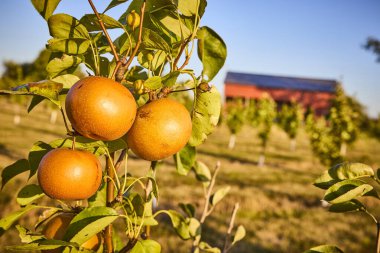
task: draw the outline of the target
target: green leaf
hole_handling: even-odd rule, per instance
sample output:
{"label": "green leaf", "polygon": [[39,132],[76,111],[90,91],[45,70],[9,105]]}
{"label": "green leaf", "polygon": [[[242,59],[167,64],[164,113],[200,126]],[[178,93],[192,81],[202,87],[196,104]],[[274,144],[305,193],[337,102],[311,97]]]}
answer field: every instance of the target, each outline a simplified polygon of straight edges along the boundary
{"label": "green leaf", "polygon": [[210,203],[214,206],[218,203],[227,195],[230,190],[230,186],[228,186],[223,188],[222,188],[218,190],[212,195],[210,199]]}
{"label": "green leaf", "polygon": [[92,196],[88,199],[88,205],[89,207],[102,206],[106,206],[106,184],[102,184],[99,190]]}
{"label": "green leaf", "polygon": [[167,8],[163,8],[154,12],[150,12],[150,17],[157,30],[165,34],[170,38],[172,43],[178,42],[186,39],[191,36],[192,32],[184,23],[178,16],[176,12]]}
{"label": "green leaf", "polygon": [[201,225],[199,221],[195,218],[192,217],[187,219],[188,220],[189,232],[190,236],[194,238],[201,234]]}
{"label": "green leaf", "polygon": [[234,236],[231,246],[233,245],[244,238],[246,235],[246,231],[244,227],[245,226],[239,225]]}
{"label": "green leaf", "polygon": [[309,250],[308,250],[303,253],[342,253],[344,252],[337,247],[332,245],[319,245],[321,246],[314,247]]}
{"label": "green leaf", "polygon": [[181,214],[176,211],[172,210],[169,210],[165,213],[167,213],[171,220],[173,227],[178,235],[184,240],[190,239],[191,237],[188,224],[187,224],[185,219]]}
{"label": "green leaf", "polygon": [[44,236],[40,234],[35,234],[31,231],[24,227],[20,225],[16,225],[16,229],[17,229],[19,233],[19,237],[20,237],[22,243],[30,243],[34,241],[40,240],[44,238]]}
{"label": "green leaf", "polygon": [[341,203],[363,196],[371,196],[378,197],[376,192],[371,185],[367,184],[362,181],[358,180],[346,180],[337,183],[330,187],[326,192],[324,196],[324,200],[325,200],[332,204],[336,204]]}
{"label": "green leaf", "polygon": [[63,54],[64,55],[60,58],[54,58],[50,61],[49,62],[46,67],[46,71],[48,72],[50,77],[53,78],[61,74],[65,71],[70,71],[70,70],[74,71],[77,66],[81,63],[82,63],[82,58],[75,56]]}
{"label": "green leaf", "polygon": [[203,241],[199,243],[199,249],[203,250],[200,252],[209,253],[219,253],[221,252],[219,248],[210,246],[209,244]]}
{"label": "green leaf", "polygon": [[195,216],[195,208],[192,204],[188,204],[180,203],[179,206],[187,215],[190,219],[191,218]]}
{"label": "green leaf", "polygon": [[17,196],[17,202],[22,206],[24,206],[44,196],[45,195],[42,190],[39,186],[34,184],[29,184],[31,185],[27,185],[21,189]]}
{"label": "green leaf", "polygon": [[30,173],[29,178],[31,178],[36,173],[40,162],[43,156],[51,150],[54,149],[48,144],[40,141],[35,143],[29,152],[28,161],[29,159],[30,169]]}
{"label": "green leaf", "polygon": [[33,96],[29,106],[28,107],[27,112],[30,113],[35,107],[36,106],[42,102],[42,100],[43,102],[45,98],[37,95],[35,96]]}
{"label": "green leaf", "polygon": [[[145,68],[154,71],[160,68],[161,65],[165,63],[166,59],[166,55],[167,56],[165,52],[161,50],[157,50],[156,52],[152,53],[152,51],[144,50],[139,53],[137,58],[139,63]],[[153,60],[149,61],[149,54],[153,54]]]}
{"label": "green leaf", "polygon": [[152,90],[160,89],[162,86],[162,84],[161,77],[157,76],[155,76],[148,78],[144,83],[144,87],[149,89]]}
{"label": "green leaf", "polygon": [[22,208],[15,212],[14,212],[9,215],[5,217],[0,220],[0,236],[7,230],[20,218],[26,213],[38,207],[34,205],[30,205]]}
{"label": "green leaf", "polygon": [[63,85],[63,89],[69,90],[76,82],[80,80],[81,79],[77,76],[72,74],[64,74],[66,75],[61,75],[56,77],[51,80],[58,83],[61,83]]}
{"label": "green leaf", "polygon": [[170,53],[170,47],[168,43],[156,32],[152,30],[147,28],[143,28],[142,37],[142,42],[141,47],[144,49],[155,50],[153,49],[161,50],[165,52]]}
{"label": "green leaf", "polygon": [[359,201],[355,199],[352,199],[352,200],[345,202],[331,205],[329,208],[330,213],[331,212],[342,213],[356,211],[364,210],[366,209],[364,205]]}
{"label": "green leaf", "polygon": [[[15,87],[12,91],[6,90],[0,90],[0,95],[2,94],[21,95],[33,95],[40,96],[44,98],[48,99],[60,108],[61,104],[58,96],[63,86],[62,84],[54,81],[48,80],[41,80],[43,81],[36,82],[32,82]],[[32,108],[34,107],[36,102],[34,102]]]}
{"label": "green leaf", "polygon": [[126,51],[131,49],[135,47],[136,43],[135,38],[134,40],[133,36],[128,36],[128,34],[124,33],[122,35],[116,38],[114,42],[113,42],[117,50],[120,54],[124,54]]}
{"label": "green leaf", "polygon": [[329,188],[329,187],[338,182],[347,179],[354,179],[366,177],[370,177],[374,176],[374,172],[372,168],[366,164],[358,163],[352,163],[347,162],[336,165],[324,172],[322,175],[315,180],[314,185],[320,188],[325,189]]}
{"label": "green leaf", "polygon": [[10,165],[4,168],[1,173],[2,181],[1,189],[3,189],[6,184],[7,183],[13,178],[18,175],[31,169],[28,160],[24,159],[21,159]]}
{"label": "green leaf", "polygon": [[[75,252],[75,253],[79,251],[75,249],[79,249],[78,245],[76,244],[58,240],[42,240],[42,241],[26,244],[14,246],[7,246],[6,249],[14,251],[21,251],[34,252],[38,250],[50,250],[57,249],[63,247],[68,247],[68,251],[65,250],[61,252]],[[89,253],[92,251],[86,250],[82,250],[81,253]]]}
{"label": "green leaf", "polygon": [[177,153],[174,155],[174,159],[176,166],[177,172],[181,175],[187,175],[194,165],[196,160],[196,148],[189,145],[187,145]]}
{"label": "green leaf", "polygon": [[173,71],[175,72],[171,72],[166,75],[162,77],[162,82],[164,86],[164,87],[168,87],[170,88],[174,86],[175,85],[178,78],[180,74],[180,72],[178,71]]}
{"label": "green leaf", "polygon": [[202,61],[203,65],[203,78],[208,82],[212,80],[223,66],[225,62],[227,55],[227,51],[226,46],[224,42],[220,36],[209,27],[204,26],[199,29],[197,33],[198,43],[198,58]]}
{"label": "green leaf", "polygon": [[47,49],[48,49],[54,52],[61,52],[67,54],[73,55],[77,55],[84,54],[88,49],[91,43],[90,40],[79,38],[62,39],[60,38],[53,38],[49,40],[48,39],[48,44],[46,45]]}
{"label": "green leaf", "polygon": [[206,182],[207,183],[211,181],[211,174],[210,170],[207,166],[207,165],[200,161],[196,161],[195,165],[193,168],[194,171],[197,179],[198,180],[202,182]]}
{"label": "green leaf", "polygon": [[[77,136],[75,142],[75,147],[80,150],[85,150],[90,152],[98,156],[100,156],[106,154],[108,149],[109,153],[117,151],[123,149],[127,146],[125,141],[121,139],[119,139],[112,141],[105,142],[101,141],[95,141],[82,136]],[[59,139],[55,140],[48,144],[53,148],[71,148],[72,146],[72,139],[70,138],[67,138],[63,139]]]}
{"label": "green leaf", "polygon": [[[98,31],[102,31],[102,29],[97,18],[95,14],[86,14],[81,18],[79,22],[84,25],[89,32]],[[123,24],[111,17],[107,15],[103,14],[99,14],[104,25],[106,29],[123,28]]]}
{"label": "green leaf", "polygon": [[47,20],[53,13],[60,2],[62,0],[31,0],[32,3],[35,8],[44,19]]}
{"label": "green leaf", "polygon": [[129,0],[112,0],[111,2],[106,8],[103,12],[104,13],[110,9],[118,5],[128,1]]}
{"label": "green leaf", "polygon": [[49,31],[51,36],[58,39],[73,39],[77,38],[82,39],[88,39],[89,41],[90,37],[89,34],[85,26],[80,23],[80,21],[73,17],[67,14],[56,14],[52,16],[48,19],[48,21]]}
{"label": "green leaf", "polygon": [[70,242],[78,243],[80,245],[89,240],[93,236],[100,232],[107,226],[113,222],[118,217],[118,213],[113,209],[108,207],[103,207],[98,206],[94,207],[86,208],[77,215],[74,218],[71,222],[64,237],[65,240],[70,240]]}
{"label": "green leaf", "polygon": [[214,129],[218,122],[220,114],[221,108],[221,98],[220,94],[214,86],[207,92],[197,91],[194,109],[192,113],[192,134],[189,141],[189,145],[193,146],[197,146],[201,144],[206,139],[208,135],[212,133]]}
{"label": "green leaf", "polygon": [[149,239],[145,240],[141,240],[137,241],[137,242],[130,252],[133,253],[160,253],[161,251],[161,247],[159,243],[153,240]]}
{"label": "green leaf", "polygon": [[205,8],[207,4],[206,0],[195,0],[191,1],[185,0],[178,0],[178,9],[180,12],[182,14],[186,16],[195,16],[198,12],[198,14],[201,18],[205,10]]}

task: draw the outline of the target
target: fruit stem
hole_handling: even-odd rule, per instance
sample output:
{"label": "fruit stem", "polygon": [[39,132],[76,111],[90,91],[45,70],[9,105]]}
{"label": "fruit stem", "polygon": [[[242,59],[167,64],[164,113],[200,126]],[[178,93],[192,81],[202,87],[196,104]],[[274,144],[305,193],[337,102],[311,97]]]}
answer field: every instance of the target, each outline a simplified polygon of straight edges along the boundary
{"label": "fruit stem", "polygon": [[[106,203],[107,207],[111,206],[114,199],[114,190],[115,188],[113,183],[115,176],[113,165],[114,153],[113,151],[109,156],[106,156],[106,169],[108,177],[107,180],[107,188]],[[106,227],[105,232],[105,238],[106,252],[109,253],[113,253],[112,230],[112,224],[111,224]]]}
{"label": "fruit stem", "polygon": [[125,71],[128,69],[130,64],[132,63],[133,59],[137,53],[141,43],[142,39],[142,29],[144,18],[145,12],[146,0],[144,0],[141,7],[141,22],[140,20],[138,39],[135,47],[127,62],[123,63],[125,62],[119,61],[117,58],[117,64],[114,70],[111,78],[114,78],[116,74],[116,81],[121,82],[122,79],[123,81]]}
{"label": "fruit stem", "polygon": [[88,0],[89,4],[90,4],[92,9],[98,20],[99,24],[100,25],[103,32],[106,37],[107,41],[111,48],[111,50],[115,58],[116,62],[119,62],[119,58],[114,45],[108,33],[100,16],[95,6],[92,1],[93,0]]}

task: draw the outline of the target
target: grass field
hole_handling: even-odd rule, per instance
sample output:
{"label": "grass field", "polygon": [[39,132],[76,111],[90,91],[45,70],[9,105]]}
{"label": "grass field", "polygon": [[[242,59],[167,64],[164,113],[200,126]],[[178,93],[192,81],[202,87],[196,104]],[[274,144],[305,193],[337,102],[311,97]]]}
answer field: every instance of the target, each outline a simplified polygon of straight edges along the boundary
{"label": "grass field", "polygon": [[[297,151],[289,152],[289,139],[280,129],[274,129],[269,142],[265,167],[258,167],[257,162],[259,155],[259,141],[253,128],[245,127],[238,135],[235,149],[231,151],[227,148],[229,133],[224,126],[218,128],[198,150],[197,158],[213,168],[217,161],[221,161],[221,170],[217,179],[216,189],[227,185],[231,186],[231,191],[224,201],[218,206],[206,222],[204,237],[213,244],[222,246],[230,215],[235,202],[239,202],[240,206],[235,225],[243,224],[247,231],[247,236],[232,252],[260,253],[299,252],[320,244],[335,244],[347,253],[351,252],[360,253],[375,252],[375,242],[376,226],[369,217],[357,213],[343,214],[332,214],[321,206],[322,191],[312,185],[313,180],[326,169],[312,155],[306,134],[302,131],[297,139]],[[27,115],[25,107],[21,106],[21,121],[19,125],[12,124],[16,106],[0,99],[0,169],[26,156],[33,143],[39,140],[48,142],[62,137],[65,133],[61,118],[54,124],[49,123],[49,116],[42,107]],[[178,209],[178,202],[193,203],[198,207],[198,215],[203,204],[203,189],[191,173],[187,177],[176,175],[173,159],[166,159],[159,168],[157,174],[157,181],[160,188],[159,208],[171,208]],[[380,167],[380,142],[369,138],[362,134],[356,144],[348,149],[348,160],[367,163],[375,168]],[[181,242],[162,216],[163,225],[160,229],[152,228],[152,237],[162,243],[163,252],[189,252],[191,242]],[[10,182],[0,194],[0,218],[19,208],[14,198],[18,191],[26,182],[26,174]],[[144,174],[150,164],[133,157],[129,161],[129,169],[132,174]],[[18,243],[17,233],[13,230],[0,238],[0,252],[4,252],[4,246]],[[372,211],[380,218],[380,210],[377,199],[363,199]],[[37,221],[34,213],[22,219],[19,223],[32,225]]]}

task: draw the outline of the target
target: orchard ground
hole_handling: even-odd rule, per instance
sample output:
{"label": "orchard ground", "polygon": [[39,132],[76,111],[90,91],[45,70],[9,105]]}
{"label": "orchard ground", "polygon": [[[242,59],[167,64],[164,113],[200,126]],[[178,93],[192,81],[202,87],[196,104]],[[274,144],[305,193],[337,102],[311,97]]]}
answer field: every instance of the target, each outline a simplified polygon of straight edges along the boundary
{"label": "orchard ground", "polygon": [[[221,170],[217,179],[216,188],[229,185],[231,190],[225,201],[221,202],[206,222],[206,239],[222,246],[230,215],[236,201],[241,205],[234,225],[243,224],[248,232],[246,238],[231,252],[263,253],[300,252],[320,244],[335,244],[346,252],[365,253],[374,251],[376,227],[372,220],[364,214],[357,213],[349,214],[339,214],[329,213],[320,203],[324,192],[311,184],[325,169],[312,154],[306,133],[302,130],[297,139],[297,150],[293,152],[289,151],[289,140],[284,132],[276,126],[272,132],[268,145],[266,164],[263,168],[257,166],[260,148],[255,129],[247,126],[237,136],[236,147],[232,150],[228,149],[229,132],[225,126],[220,126],[198,150],[198,159],[204,162],[211,168],[220,160]],[[1,169],[21,158],[26,158],[31,145],[38,140],[49,142],[64,136],[65,130],[60,114],[55,124],[49,123],[49,113],[44,113],[44,107],[38,107],[28,115],[26,111],[26,105],[12,104],[2,98],[0,103],[0,165]],[[187,177],[176,174],[173,159],[165,159],[158,169],[157,176],[160,197],[158,207],[178,209],[177,203],[193,203],[198,207],[197,213],[201,212],[203,201],[202,187],[195,187],[198,183],[191,172]],[[370,165],[375,169],[380,166],[380,142],[361,134],[356,143],[348,149],[348,161],[362,162]],[[190,242],[184,242],[179,239],[169,225],[170,221],[163,216],[159,216],[160,221],[169,224],[158,229],[152,226],[152,236],[162,244],[162,252],[189,252]],[[27,175],[22,175],[8,183],[0,194],[0,218],[19,208],[15,200],[18,190],[26,184]],[[143,161],[131,155],[129,159],[129,172],[136,175],[146,174],[145,169],[149,167],[149,162]],[[17,232],[13,228],[11,232],[5,233],[0,239],[0,252],[4,252],[4,246],[19,243]],[[376,215],[380,216],[379,200],[365,198],[364,201]],[[38,213],[30,213],[19,222],[31,228],[36,222]],[[14,115],[19,109],[21,117],[20,124],[14,125]],[[46,197],[45,202],[53,203]],[[49,106],[45,110],[51,110]],[[35,177],[31,181],[36,182]]]}

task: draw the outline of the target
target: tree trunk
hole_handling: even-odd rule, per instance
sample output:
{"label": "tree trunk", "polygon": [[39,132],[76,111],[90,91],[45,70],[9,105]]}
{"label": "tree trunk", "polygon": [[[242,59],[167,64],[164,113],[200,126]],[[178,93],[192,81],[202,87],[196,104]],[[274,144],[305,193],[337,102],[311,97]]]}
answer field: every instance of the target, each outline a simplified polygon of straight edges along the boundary
{"label": "tree trunk", "polygon": [[347,150],[347,143],[343,142],[340,147],[340,155],[342,156],[346,156]]}
{"label": "tree trunk", "polygon": [[265,163],[265,155],[264,154],[260,154],[258,162],[258,166],[261,167],[263,167]]}
{"label": "tree trunk", "polygon": [[55,124],[57,119],[58,113],[58,111],[57,110],[53,110],[52,112],[51,110],[50,118],[50,122],[51,124]]}
{"label": "tree trunk", "polygon": [[229,141],[228,147],[229,149],[233,149],[235,146],[236,139],[236,135],[235,134],[231,134]]}
{"label": "tree trunk", "polygon": [[290,151],[295,151],[296,149],[296,139],[294,138],[290,140]]}

